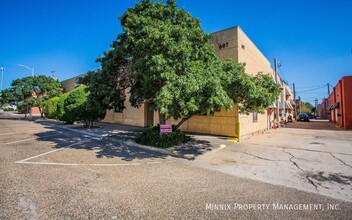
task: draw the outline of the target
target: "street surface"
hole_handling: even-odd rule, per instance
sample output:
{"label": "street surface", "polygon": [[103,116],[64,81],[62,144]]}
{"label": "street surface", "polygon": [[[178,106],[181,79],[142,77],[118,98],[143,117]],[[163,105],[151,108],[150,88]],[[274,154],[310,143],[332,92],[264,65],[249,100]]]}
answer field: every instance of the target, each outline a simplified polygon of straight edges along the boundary
{"label": "street surface", "polygon": [[[240,177],[205,167],[200,167],[197,161],[189,161],[142,149],[116,145],[106,140],[70,131],[10,117],[0,113],[0,219],[161,219],[306,219],[349,219],[352,215],[352,203],[350,202],[296,189]],[[228,149],[229,146],[208,155],[214,155]],[[289,210],[287,205],[296,206],[295,210]],[[291,154],[293,149],[288,149],[289,145],[285,145]],[[286,154],[285,160],[291,156]]]}
{"label": "street surface", "polygon": [[258,135],[241,141],[241,143],[227,143],[225,148],[220,151],[211,152],[197,159],[196,163],[198,166],[238,176],[275,184],[286,186],[317,193],[352,202],[352,131],[346,131],[336,127],[332,124],[326,121],[320,120],[312,120],[309,122],[302,122],[288,123],[286,127],[275,130],[271,130],[262,135]]}

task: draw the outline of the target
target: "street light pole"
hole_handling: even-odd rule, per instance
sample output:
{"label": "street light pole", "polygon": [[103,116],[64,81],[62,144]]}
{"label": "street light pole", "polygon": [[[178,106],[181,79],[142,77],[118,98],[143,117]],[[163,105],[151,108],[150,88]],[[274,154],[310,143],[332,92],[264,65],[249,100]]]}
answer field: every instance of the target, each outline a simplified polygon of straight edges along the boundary
{"label": "street light pole", "polygon": [[21,64],[17,64],[18,66],[23,67],[31,71],[32,72],[32,76],[34,76],[34,68],[31,68],[25,65]]}
{"label": "street light pole", "polygon": [[3,79],[3,73],[5,69],[4,67],[0,67],[1,73],[2,71],[1,78],[1,86],[0,91],[2,91]]}

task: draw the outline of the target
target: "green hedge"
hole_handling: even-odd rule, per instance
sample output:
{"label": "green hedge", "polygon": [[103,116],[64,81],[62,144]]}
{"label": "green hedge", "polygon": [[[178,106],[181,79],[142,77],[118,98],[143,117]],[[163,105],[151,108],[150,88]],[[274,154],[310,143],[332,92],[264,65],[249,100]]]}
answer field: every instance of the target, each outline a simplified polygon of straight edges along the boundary
{"label": "green hedge", "polygon": [[8,108],[4,108],[3,111],[15,111],[15,109],[10,107]]}
{"label": "green hedge", "polygon": [[74,123],[70,121],[69,121],[66,113],[65,112],[64,105],[65,101],[69,95],[71,93],[69,92],[65,93],[61,95],[60,95],[57,106],[58,118],[61,121],[66,121],[68,123]]}
{"label": "green hedge", "polygon": [[185,133],[178,130],[171,133],[165,134],[160,134],[159,131],[159,126],[155,126],[157,127],[152,127],[143,132],[136,137],[136,142],[140,144],[153,146],[161,148],[165,148],[180,144],[185,143],[191,140],[191,137],[186,135]]}
{"label": "green hedge", "polygon": [[49,118],[55,119],[58,118],[58,103],[60,99],[60,97],[54,97],[46,101],[45,102],[45,107],[44,112],[46,117]]}

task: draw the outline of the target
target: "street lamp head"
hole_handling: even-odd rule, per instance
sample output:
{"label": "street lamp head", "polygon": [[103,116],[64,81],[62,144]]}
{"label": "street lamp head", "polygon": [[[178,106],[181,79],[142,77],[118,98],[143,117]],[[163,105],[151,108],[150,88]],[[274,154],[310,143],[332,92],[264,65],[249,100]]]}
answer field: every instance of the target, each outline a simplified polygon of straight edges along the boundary
{"label": "street lamp head", "polygon": [[4,71],[6,69],[4,67],[0,67],[0,71]]}
{"label": "street lamp head", "polygon": [[17,64],[17,66],[23,67],[31,71],[32,72],[32,76],[34,76],[34,68],[31,68],[25,65],[21,64]]}

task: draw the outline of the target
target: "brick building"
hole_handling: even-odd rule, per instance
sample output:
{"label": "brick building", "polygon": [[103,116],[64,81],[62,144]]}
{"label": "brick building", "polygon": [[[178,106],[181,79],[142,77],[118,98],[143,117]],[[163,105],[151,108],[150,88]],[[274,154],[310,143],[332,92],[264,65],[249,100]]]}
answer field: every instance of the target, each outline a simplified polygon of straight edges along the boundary
{"label": "brick building", "polygon": [[335,123],[337,126],[342,127],[347,130],[348,129],[352,129],[352,76],[346,76],[341,78],[332,91],[328,98],[329,121]]}

